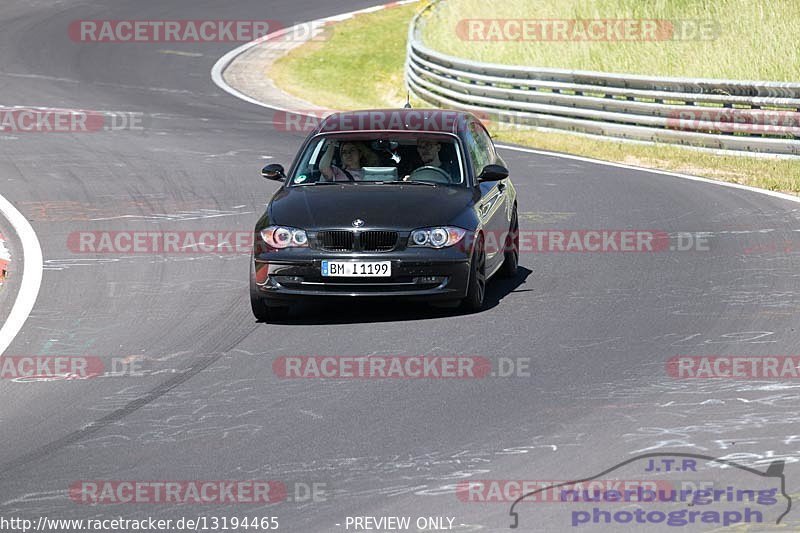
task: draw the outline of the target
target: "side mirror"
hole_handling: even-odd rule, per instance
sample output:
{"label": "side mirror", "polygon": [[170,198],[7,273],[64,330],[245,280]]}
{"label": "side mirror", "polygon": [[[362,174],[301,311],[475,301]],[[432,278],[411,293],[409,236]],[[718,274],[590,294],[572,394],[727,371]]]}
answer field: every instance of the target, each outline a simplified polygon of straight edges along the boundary
{"label": "side mirror", "polygon": [[286,178],[285,172],[283,166],[279,164],[271,164],[264,167],[261,172],[262,176],[267,179],[278,181],[284,181]]}
{"label": "side mirror", "polygon": [[478,178],[478,182],[485,182],[498,181],[507,178],[509,174],[508,169],[501,165],[493,164],[489,164],[484,167]]}

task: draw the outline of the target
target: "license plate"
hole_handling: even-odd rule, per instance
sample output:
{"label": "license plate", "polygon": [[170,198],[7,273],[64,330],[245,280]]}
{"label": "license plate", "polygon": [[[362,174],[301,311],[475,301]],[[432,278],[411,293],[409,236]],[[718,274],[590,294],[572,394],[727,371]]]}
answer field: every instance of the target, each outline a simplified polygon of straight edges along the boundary
{"label": "license plate", "polygon": [[321,273],[323,277],[391,277],[391,261],[370,262],[364,261],[334,261],[322,260]]}

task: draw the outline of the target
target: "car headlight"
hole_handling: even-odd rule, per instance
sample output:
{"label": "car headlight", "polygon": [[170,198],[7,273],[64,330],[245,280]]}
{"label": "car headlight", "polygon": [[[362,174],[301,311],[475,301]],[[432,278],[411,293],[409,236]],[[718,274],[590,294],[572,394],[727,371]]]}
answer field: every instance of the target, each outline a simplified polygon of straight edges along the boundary
{"label": "car headlight", "polygon": [[411,232],[410,239],[411,246],[425,247],[438,248],[436,249],[452,246],[462,240],[468,231],[461,228],[444,226],[442,227],[434,227],[417,229]]}
{"label": "car headlight", "polygon": [[304,230],[290,227],[280,226],[269,226],[261,231],[261,237],[270,247],[280,249],[291,247],[308,247],[308,239],[307,234]]}

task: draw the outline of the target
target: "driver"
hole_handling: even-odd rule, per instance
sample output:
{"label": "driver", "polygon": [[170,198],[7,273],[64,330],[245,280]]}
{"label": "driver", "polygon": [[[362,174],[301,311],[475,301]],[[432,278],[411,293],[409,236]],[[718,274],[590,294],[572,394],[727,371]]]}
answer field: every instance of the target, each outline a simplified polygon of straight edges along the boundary
{"label": "driver", "polygon": [[440,168],[442,167],[442,163],[439,157],[439,153],[441,149],[441,144],[436,141],[422,139],[417,144],[417,151],[422,161],[424,166],[435,166]]}
{"label": "driver", "polygon": [[[417,142],[417,152],[422,162],[421,168],[427,166],[431,166],[439,168],[448,174],[451,178],[455,175],[452,166],[449,162],[445,163],[440,160],[440,153],[442,146],[440,142],[433,140],[423,139]],[[408,180],[411,175],[406,175],[403,180]]]}

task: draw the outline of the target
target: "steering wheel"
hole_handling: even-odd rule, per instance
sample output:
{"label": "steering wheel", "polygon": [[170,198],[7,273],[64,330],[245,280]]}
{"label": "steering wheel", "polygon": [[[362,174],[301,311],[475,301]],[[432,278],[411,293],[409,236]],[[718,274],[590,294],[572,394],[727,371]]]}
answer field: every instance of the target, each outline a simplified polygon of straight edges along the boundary
{"label": "steering wheel", "polygon": [[424,166],[414,170],[408,178],[413,181],[422,181],[447,184],[451,183],[451,178],[449,174],[441,168],[433,166]]}

